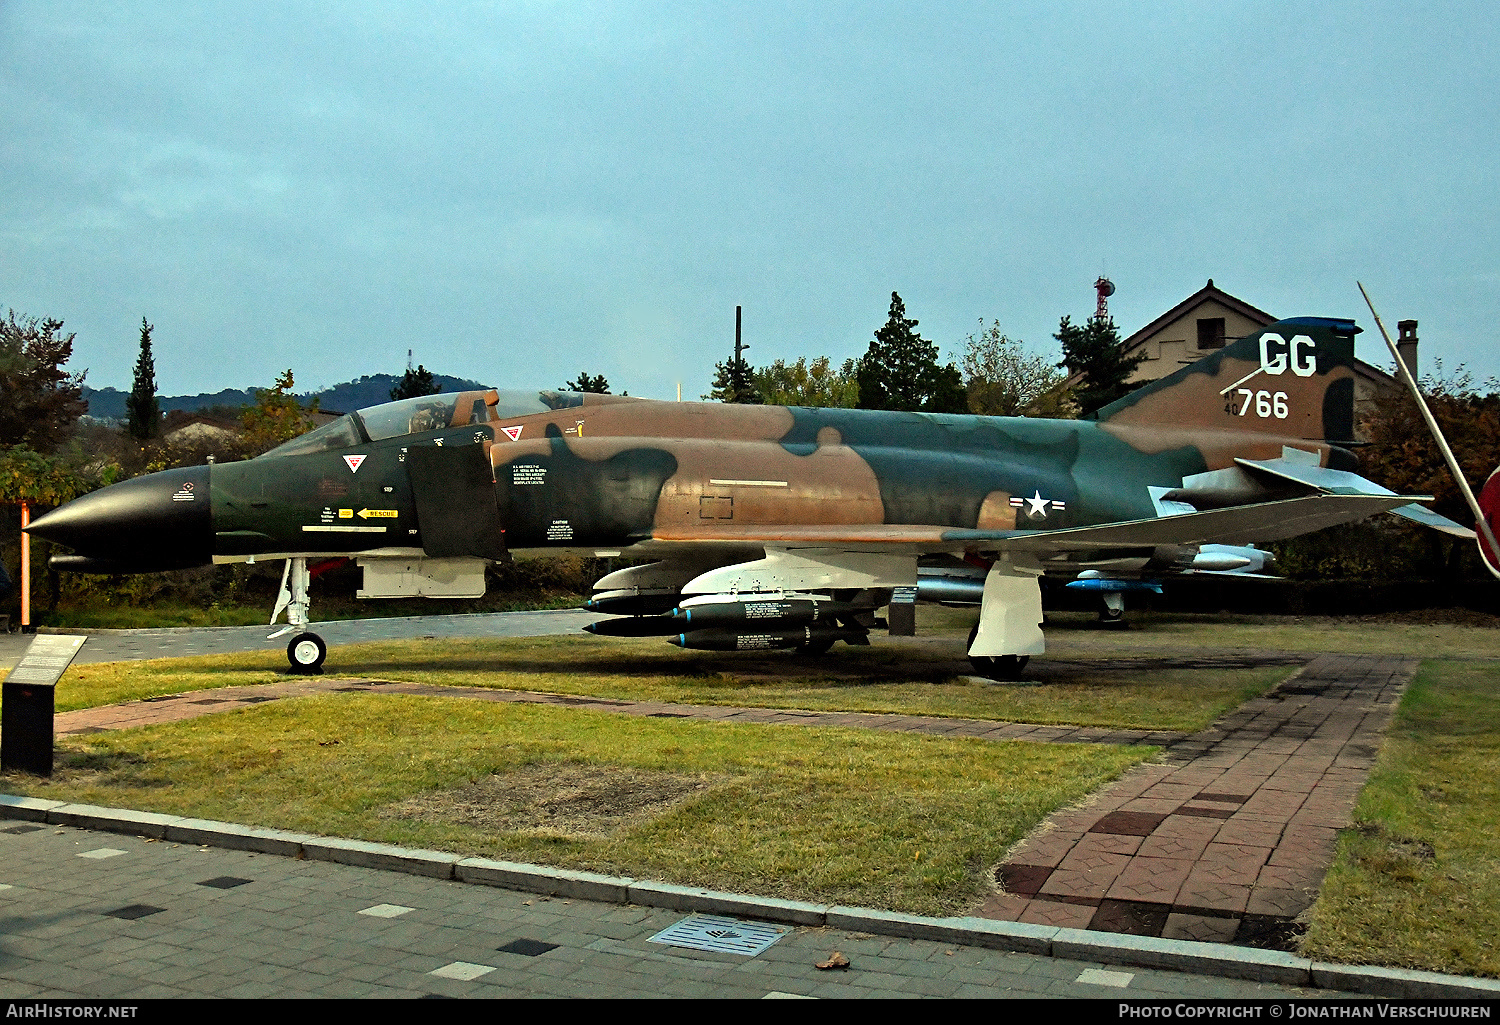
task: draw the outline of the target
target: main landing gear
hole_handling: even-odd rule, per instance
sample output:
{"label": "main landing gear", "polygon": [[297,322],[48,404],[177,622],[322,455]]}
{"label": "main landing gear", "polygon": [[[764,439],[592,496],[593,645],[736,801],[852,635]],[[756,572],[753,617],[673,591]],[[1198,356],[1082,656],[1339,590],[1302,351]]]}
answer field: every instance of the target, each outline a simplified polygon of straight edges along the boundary
{"label": "main landing gear", "polygon": [[[977,656],[969,655],[969,660],[977,675],[996,680],[1018,680],[1029,661],[1030,655]],[[977,623],[971,630],[965,648],[972,648],[978,631]]]}
{"label": "main landing gear", "polygon": [[327,653],[326,644],[320,636],[305,629],[309,625],[308,614],[310,603],[309,592],[311,576],[304,557],[287,559],[276,604],[270,621],[273,626],[283,611],[287,613],[287,626],[269,635],[271,640],[298,630],[287,645],[287,654],[291,672],[295,674],[319,674]]}
{"label": "main landing gear", "polygon": [[1104,626],[1115,628],[1125,627],[1123,593],[1118,591],[1106,591],[1101,594],[1103,604],[1098,614],[1098,623]]}

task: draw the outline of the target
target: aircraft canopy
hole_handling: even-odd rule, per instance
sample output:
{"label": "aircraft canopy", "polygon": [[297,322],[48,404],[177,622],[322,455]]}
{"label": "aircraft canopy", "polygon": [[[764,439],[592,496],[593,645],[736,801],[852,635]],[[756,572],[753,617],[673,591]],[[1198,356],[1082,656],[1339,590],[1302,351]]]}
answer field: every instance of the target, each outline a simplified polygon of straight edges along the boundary
{"label": "aircraft canopy", "polygon": [[368,442],[498,421],[582,405],[584,401],[583,393],[556,391],[527,392],[489,389],[414,397],[364,408],[325,425],[265,453],[261,458],[298,455],[356,446]]}

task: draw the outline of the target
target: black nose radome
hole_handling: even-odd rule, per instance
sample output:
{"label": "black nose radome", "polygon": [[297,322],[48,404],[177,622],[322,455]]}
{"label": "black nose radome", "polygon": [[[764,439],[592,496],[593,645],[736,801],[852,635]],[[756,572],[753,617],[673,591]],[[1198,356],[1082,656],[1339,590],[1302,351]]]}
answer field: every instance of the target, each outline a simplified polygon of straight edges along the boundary
{"label": "black nose radome", "polygon": [[79,555],[88,557],[91,571],[134,572],[174,569],[207,564],[212,560],[213,542],[210,497],[210,467],[201,466],[168,470],[122,482],[81,497],[37,518],[27,529],[31,534],[74,549]]}

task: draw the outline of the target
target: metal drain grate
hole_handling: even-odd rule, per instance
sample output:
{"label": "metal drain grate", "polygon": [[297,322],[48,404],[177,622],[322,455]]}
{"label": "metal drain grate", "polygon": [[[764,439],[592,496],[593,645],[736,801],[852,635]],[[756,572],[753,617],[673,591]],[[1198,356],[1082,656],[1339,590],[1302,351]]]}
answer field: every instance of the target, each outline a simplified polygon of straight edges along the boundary
{"label": "metal drain grate", "polygon": [[651,936],[648,941],[700,950],[754,956],[762,952],[792,930],[788,927],[757,923],[704,915],[695,915],[681,921]]}
{"label": "metal drain grate", "polygon": [[135,920],[162,912],[167,909],[143,904],[134,904],[102,913],[106,916],[124,920]]}
{"label": "metal drain grate", "polygon": [[497,951],[533,957],[557,948],[557,944],[549,943],[528,938],[519,938],[497,948]]}

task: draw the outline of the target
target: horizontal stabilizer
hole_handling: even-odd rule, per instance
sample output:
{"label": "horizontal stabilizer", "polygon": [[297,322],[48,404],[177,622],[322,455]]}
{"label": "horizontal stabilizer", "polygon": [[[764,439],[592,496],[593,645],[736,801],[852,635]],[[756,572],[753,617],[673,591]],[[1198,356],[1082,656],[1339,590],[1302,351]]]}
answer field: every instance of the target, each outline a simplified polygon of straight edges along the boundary
{"label": "horizontal stabilizer", "polygon": [[1413,504],[1389,510],[1394,514],[1459,538],[1473,540],[1477,536],[1474,530],[1457,523],[1421,505]]}
{"label": "horizontal stabilizer", "polygon": [[1412,502],[1413,496],[1316,494],[1305,497],[1104,525],[1049,531],[1000,531],[956,530],[945,533],[944,541],[965,542],[984,550],[1042,553],[1060,551],[1218,543],[1241,544],[1279,540],[1338,524],[1359,520]]}
{"label": "horizontal stabilizer", "polygon": [[[1394,495],[1391,491],[1351,472],[1298,463],[1282,459],[1259,461],[1236,459],[1237,463],[1248,469],[1260,471],[1282,479],[1304,484],[1332,494]],[[1475,539],[1475,532],[1419,504],[1413,503],[1388,510],[1394,514],[1454,536],[1466,539]],[[1430,501],[1431,496],[1421,496],[1421,500]]]}

